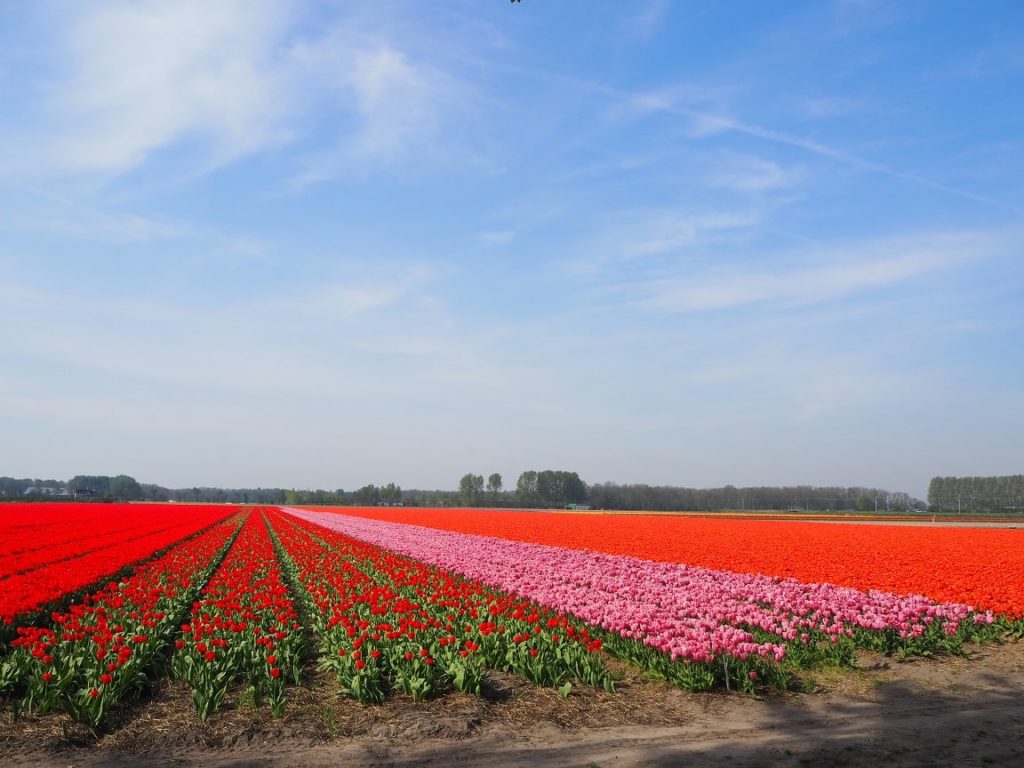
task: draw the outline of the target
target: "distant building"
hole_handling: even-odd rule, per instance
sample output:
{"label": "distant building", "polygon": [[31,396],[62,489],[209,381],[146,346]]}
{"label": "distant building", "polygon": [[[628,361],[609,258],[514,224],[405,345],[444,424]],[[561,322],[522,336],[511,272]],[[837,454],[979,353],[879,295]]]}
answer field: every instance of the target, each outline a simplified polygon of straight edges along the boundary
{"label": "distant building", "polygon": [[29,486],[24,491],[25,496],[67,497],[71,495],[65,489],[53,486]]}

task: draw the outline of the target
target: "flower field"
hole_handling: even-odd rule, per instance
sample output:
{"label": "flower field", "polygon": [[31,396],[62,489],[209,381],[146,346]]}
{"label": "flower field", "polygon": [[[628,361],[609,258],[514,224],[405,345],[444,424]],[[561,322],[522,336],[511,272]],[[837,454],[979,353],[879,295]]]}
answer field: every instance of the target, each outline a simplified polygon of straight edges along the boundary
{"label": "flower field", "polygon": [[[580,686],[615,691],[615,663],[692,690],[786,687],[801,669],[823,664],[849,664],[859,648],[901,655],[957,652],[968,639],[988,639],[1021,629],[1020,580],[991,576],[987,557],[1019,574],[1024,541],[1017,530],[909,528],[820,524],[432,510],[249,508],[225,506],[32,504],[0,508],[8,545],[0,557],[0,599],[7,625],[0,654],[0,701],[18,714],[60,712],[96,728],[166,675],[189,691],[197,718],[208,720],[231,696],[280,715],[287,709],[291,691],[318,667],[339,694],[372,705],[397,694],[425,700],[448,691],[480,696],[489,673],[503,672],[570,697]],[[885,571],[872,575],[861,560]]]}
{"label": "flower field", "polygon": [[0,507],[0,530],[4,530],[4,546],[0,558],[0,623],[10,625],[20,616],[40,609],[70,593],[83,589],[233,514],[234,510],[221,506],[148,506],[143,508],[127,504],[10,504]]}
{"label": "flower field", "polygon": [[375,508],[345,508],[345,514],[511,540],[745,573],[797,579],[806,582],[824,582],[866,590],[880,590],[897,594],[921,594],[941,602],[956,602],[1024,618],[1024,579],[1009,576],[1024,573],[1024,529],[1002,529],[908,526],[660,516],[622,516],[454,509]]}

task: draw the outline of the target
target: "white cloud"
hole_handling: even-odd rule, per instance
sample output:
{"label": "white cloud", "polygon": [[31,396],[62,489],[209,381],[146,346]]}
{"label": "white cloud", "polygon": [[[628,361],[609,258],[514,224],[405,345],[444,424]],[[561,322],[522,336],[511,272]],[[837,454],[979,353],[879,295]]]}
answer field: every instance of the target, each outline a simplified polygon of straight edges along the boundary
{"label": "white cloud", "polygon": [[204,255],[246,260],[263,260],[271,251],[270,244],[255,236],[221,231],[215,227],[197,225],[162,216],[115,210],[104,200],[82,200],[70,193],[58,193],[36,186],[15,183],[10,185],[8,195],[2,195],[6,190],[0,187],[0,231],[45,235],[58,240],[66,240],[79,244],[132,245],[173,241],[190,241],[193,245],[201,244]]}
{"label": "white cloud", "polygon": [[[44,88],[29,82],[19,95],[25,103],[17,122],[7,123],[0,165],[9,175],[25,178],[56,174],[119,175],[143,166],[170,148],[189,153],[177,176],[201,174],[252,153],[287,146],[306,156],[294,180],[299,186],[333,177],[350,169],[432,160],[447,146],[470,143],[452,127],[467,113],[470,89],[454,74],[459,58],[437,55],[444,32],[390,19],[387,11],[353,7],[318,18],[317,27],[304,26],[301,7],[286,0],[226,0],[211,4],[201,0],[118,2],[78,6],[54,27],[50,41],[58,62]],[[462,157],[473,154],[463,145]]]}
{"label": "white cloud", "polygon": [[703,138],[733,132],[779,145],[797,148],[808,153],[868,171],[892,177],[914,185],[948,193],[992,207],[1019,213],[1019,209],[1006,201],[943,183],[856,155],[843,149],[792,133],[748,122],[728,115],[725,109],[715,105],[715,100],[698,98],[699,89],[676,87],[633,93],[603,89],[616,100],[615,111],[633,119],[645,118],[660,113],[671,115],[684,120],[686,129],[692,138]]}
{"label": "white cloud", "polygon": [[725,309],[764,303],[817,303],[909,281],[941,269],[992,254],[993,244],[989,238],[969,235],[952,235],[876,242],[848,249],[814,254],[802,257],[795,266],[773,271],[735,268],[702,275],[677,276],[647,284],[641,288],[643,305],[653,309],[677,312],[690,312]]}
{"label": "white cloud", "polygon": [[52,106],[59,126],[49,153],[58,170],[122,172],[142,164],[155,150],[197,136],[212,144],[215,162],[222,162],[281,140],[286,136],[283,120],[289,95],[278,63],[273,61],[274,47],[287,19],[282,5],[274,1],[252,2],[229,0],[212,4],[196,0],[171,3],[117,3],[91,7],[73,23],[67,52],[70,77],[55,89]]}
{"label": "white cloud", "polygon": [[443,87],[438,76],[412,64],[403,53],[387,46],[375,50],[361,52],[356,56],[350,76],[349,83],[355,95],[356,107],[362,121],[360,130],[353,143],[357,154],[379,157],[393,157],[414,136],[424,131],[429,133],[435,131],[439,122],[436,97]]}
{"label": "white cloud", "polygon": [[638,233],[632,243],[627,244],[625,253],[630,256],[650,256],[678,250],[685,247],[705,243],[723,234],[747,228],[756,223],[757,218],[749,214],[718,213],[694,215],[681,214],[677,212],[667,212],[647,219],[643,233]]}
{"label": "white cloud", "polygon": [[579,90],[605,94],[614,100],[610,116],[628,119],[641,119],[662,113],[684,115],[692,119],[691,131],[696,136],[713,134],[728,128],[729,119],[721,116],[723,98],[727,95],[721,90],[692,84],[678,84],[632,92],[623,91],[585,82],[573,82],[574,87]]}
{"label": "white cloud", "polygon": [[639,259],[656,256],[727,239],[749,230],[759,222],[759,216],[754,212],[715,211],[699,212],[682,209],[661,208],[639,210],[621,214],[601,230],[589,251],[587,262],[592,265],[629,259]]}
{"label": "white cloud", "polygon": [[478,240],[482,245],[496,247],[506,245],[512,242],[518,234],[516,230],[512,229],[506,229],[502,230],[495,230],[484,232],[478,235]]}
{"label": "white cloud", "polygon": [[751,156],[731,156],[717,156],[714,161],[715,167],[710,176],[712,185],[742,192],[760,192],[792,187],[800,183],[803,174],[798,170],[785,169],[773,161]]}
{"label": "white cloud", "polygon": [[643,39],[652,36],[661,24],[670,10],[669,0],[647,0],[630,16],[625,25],[628,32],[632,36]]}
{"label": "white cloud", "polygon": [[113,243],[139,243],[178,239],[192,235],[191,227],[135,214],[75,211],[66,211],[60,214],[50,213],[9,215],[0,211],[0,230],[42,232],[65,237],[72,237],[79,241],[95,241]]}
{"label": "white cloud", "polygon": [[446,144],[445,133],[466,111],[468,87],[430,61],[415,57],[394,42],[367,37],[342,24],[321,40],[304,43],[295,49],[294,58],[298,66],[318,83],[326,101],[334,99],[338,108],[328,150],[314,153],[291,183],[299,187],[323,181],[367,165],[388,166],[399,162],[436,160]]}
{"label": "white cloud", "polygon": [[429,271],[421,268],[406,269],[404,274],[390,279],[361,280],[337,282],[286,302],[294,311],[324,317],[350,318],[372,311],[391,307],[405,300],[410,300],[413,295],[429,278]]}

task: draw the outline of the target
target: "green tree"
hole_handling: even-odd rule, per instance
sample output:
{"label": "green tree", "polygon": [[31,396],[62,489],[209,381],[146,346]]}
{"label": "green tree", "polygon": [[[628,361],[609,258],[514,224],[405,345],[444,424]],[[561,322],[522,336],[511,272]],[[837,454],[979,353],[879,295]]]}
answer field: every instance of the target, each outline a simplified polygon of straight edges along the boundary
{"label": "green tree", "polygon": [[517,481],[516,494],[521,503],[530,504],[535,503],[538,499],[538,472],[530,470],[521,473]]}
{"label": "green tree", "polygon": [[77,495],[101,497],[110,497],[110,484],[111,478],[108,476],[89,476],[77,475],[68,482],[68,490],[73,494]]}
{"label": "green tree", "polygon": [[355,499],[357,504],[364,506],[369,506],[376,505],[380,500],[380,490],[372,484],[370,484],[359,489],[355,492]]}
{"label": "green tree", "polygon": [[463,502],[467,506],[472,506],[477,504],[484,488],[484,479],[482,475],[468,473],[460,479],[459,488],[460,496]]}
{"label": "green tree", "polygon": [[586,502],[588,494],[587,488],[576,472],[545,470],[536,473],[536,496],[539,503],[554,506],[561,506],[566,504]]}
{"label": "green tree", "polygon": [[380,494],[381,500],[388,504],[394,505],[401,502],[402,498],[402,491],[399,486],[392,482],[380,489]]}
{"label": "green tree", "polygon": [[496,498],[502,489],[503,482],[501,474],[497,473],[492,473],[487,480],[487,489],[490,494]]}
{"label": "green tree", "polygon": [[141,486],[134,478],[122,474],[110,479],[108,489],[110,497],[119,500],[140,500],[143,496],[143,492]]}

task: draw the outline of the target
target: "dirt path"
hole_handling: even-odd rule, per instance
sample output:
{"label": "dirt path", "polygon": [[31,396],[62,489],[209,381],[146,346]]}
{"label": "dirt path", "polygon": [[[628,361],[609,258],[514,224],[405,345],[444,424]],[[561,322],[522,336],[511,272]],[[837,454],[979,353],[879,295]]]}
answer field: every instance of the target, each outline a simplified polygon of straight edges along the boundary
{"label": "dirt path", "polygon": [[491,766],[801,766],[1024,766],[1024,642],[973,649],[967,658],[924,659],[903,663],[865,654],[856,670],[819,672],[806,677],[806,693],[775,695],[761,699],[725,694],[691,695],[648,680],[625,679],[616,695],[581,690],[563,701],[554,692],[521,686],[512,677],[497,677],[484,700],[452,694],[425,704],[397,698],[382,707],[365,708],[323,692],[331,686],[319,679],[298,694],[289,714],[278,722],[239,704],[201,725],[190,711],[186,692],[170,686],[130,712],[110,734],[71,745],[63,739],[56,718],[4,722],[0,728],[0,751],[5,768],[33,766],[207,766],[211,768],[261,768],[265,766],[457,766],[464,768]]}

